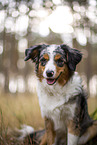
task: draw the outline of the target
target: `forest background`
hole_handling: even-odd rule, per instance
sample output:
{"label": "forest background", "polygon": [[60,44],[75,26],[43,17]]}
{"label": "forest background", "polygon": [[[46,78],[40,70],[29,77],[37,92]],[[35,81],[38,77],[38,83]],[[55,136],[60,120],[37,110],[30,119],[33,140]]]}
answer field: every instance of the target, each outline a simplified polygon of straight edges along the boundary
{"label": "forest background", "polygon": [[0,0],[0,131],[1,133],[0,138],[2,143],[8,142],[7,136],[9,128],[19,127],[22,124],[28,124],[32,126],[36,129],[43,127],[43,120],[42,120],[36,94],[36,88],[37,82],[34,71],[34,66],[31,61],[27,62],[24,61],[25,55],[25,49],[33,45],[38,44],[46,43],[47,44],[66,44],[73,48],[77,48],[79,50],[83,53],[83,58],[80,64],[78,65],[77,70],[81,76],[83,80],[83,84],[85,88],[88,92],[89,100],[88,98],[89,112],[91,115],[97,107],[97,0],[35,0]]}

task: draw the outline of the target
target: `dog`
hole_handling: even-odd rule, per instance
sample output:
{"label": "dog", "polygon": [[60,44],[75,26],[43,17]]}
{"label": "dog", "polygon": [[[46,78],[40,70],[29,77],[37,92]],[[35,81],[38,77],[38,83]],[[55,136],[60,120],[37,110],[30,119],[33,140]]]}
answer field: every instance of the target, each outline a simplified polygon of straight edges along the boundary
{"label": "dog", "polygon": [[76,49],[71,48],[68,46],[64,44],[60,45],[54,45],[56,44],[49,45],[43,44],[41,45],[36,45],[29,48],[25,50],[25,61],[28,61],[30,58],[35,64],[35,70],[37,78],[38,83],[37,87],[37,91],[42,117],[44,118],[45,122],[45,132],[41,140],[40,145],[59,145],[58,142],[58,136],[61,136],[62,132],[63,133],[65,139],[65,132],[67,135],[67,144],[66,142],[63,144],[72,145],[77,145],[80,141],[80,144],[86,142],[97,134],[97,122],[93,121],[90,117],[88,113],[87,100],[87,96],[85,92],[83,87],[81,78],[77,72],[75,72],[76,68],[76,65],[81,61],[82,57],[82,55],[80,51]]}

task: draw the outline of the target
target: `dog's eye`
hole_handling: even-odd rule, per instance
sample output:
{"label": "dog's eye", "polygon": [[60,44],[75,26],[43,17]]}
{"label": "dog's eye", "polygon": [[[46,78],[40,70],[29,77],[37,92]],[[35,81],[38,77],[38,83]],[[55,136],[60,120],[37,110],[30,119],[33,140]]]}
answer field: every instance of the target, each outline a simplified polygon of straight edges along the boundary
{"label": "dog's eye", "polygon": [[42,66],[45,66],[47,62],[48,61],[44,58],[43,57],[40,61]]}
{"label": "dog's eye", "polygon": [[56,61],[57,66],[62,67],[63,67],[64,63],[63,59],[61,58],[60,58],[57,60]]}

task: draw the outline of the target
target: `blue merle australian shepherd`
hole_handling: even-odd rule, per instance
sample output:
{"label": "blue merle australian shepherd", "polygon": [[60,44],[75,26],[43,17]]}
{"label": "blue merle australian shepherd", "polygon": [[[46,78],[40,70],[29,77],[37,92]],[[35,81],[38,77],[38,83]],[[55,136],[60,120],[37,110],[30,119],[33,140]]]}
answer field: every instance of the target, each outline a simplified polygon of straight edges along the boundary
{"label": "blue merle australian shepherd", "polygon": [[[78,73],[76,71],[75,73],[76,65],[81,61],[82,57],[82,55],[79,50],[73,49],[71,48],[66,45],[62,44],[63,45],[48,45],[45,44],[41,45],[36,45],[26,49],[25,54],[26,55],[25,60],[26,61],[30,59],[35,63],[35,69],[38,83],[37,87],[37,91],[41,112],[43,119],[44,117],[45,123],[45,130],[33,132],[35,131],[31,130],[30,131],[30,137],[32,137],[32,144],[49,145],[73,145],[84,144],[90,140],[92,138],[97,135],[97,121],[93,121],[90,117],[88,113],[87,102],[86,94],[84,90],[82,85],[82,81]],[[23,135],[21,138],[25,137],[28,132],[27,129],[22,129],[22,133]],[[36,139],[36,144],[35,142]]]}

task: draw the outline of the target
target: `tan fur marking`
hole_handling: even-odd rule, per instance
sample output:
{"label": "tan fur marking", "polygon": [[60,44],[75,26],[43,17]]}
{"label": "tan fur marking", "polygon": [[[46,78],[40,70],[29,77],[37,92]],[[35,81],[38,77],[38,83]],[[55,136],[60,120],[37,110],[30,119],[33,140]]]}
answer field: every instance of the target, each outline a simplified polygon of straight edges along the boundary
{"label": "tan fur marking", "polygon": [[47,145],[47,133],[45,133],[42,138],[40,145]]}
{"label": "tan fur marking", "polygon": [[[41,83],[43,79],[43,74],[45,67],[46,66],[41,66],[41,63],[39,63],[39,66],[37,75]],[[48,62],[49,58],[48,54],[44,54],[43,56]]]}
{"label": "tan fur marking", "polygon": [[[55,63],[56,67],[56,71],[57,69],[56,75],[56,79],[59,75],[61,76],[59,77],[58,82],[60,85],[64,86],[66,84],[70,77],[70,73],[68,68],[66,64],[65,63],[63,67],[58,67]],[[60,73],[61,73],[63,74],[60,75]]]}
{"label": "tan fur marking", "polygon": [[38,54],[39,53],[38,50],[34,50],[32,54],[31,53],[31,57],[32,59],[36,57]]}
{"label": "tan fur marking", "polygon": [[54,143],[56,134],[54,130],[54,124],[52,120],[47,118],[45,118],[45,125],[47,136],[47,143],[48,145],[52,145]]}
{"label": "tan fur marking", "polygon": [[43,57],[47,60],[49,60],[49,58],[48,54],[44,54]]}
{"label": "tan fur marking", "polygon": [[61,59],[61,55],[59,54],[58,53],[55,57],[55,61],[59,59],[60,57]]}
{"label": "tan fur marking", "polygon": [[52,145],[54,143],[56,134],[55,135],[54,128],[54,124],[52,120],[47,118],[45,118],[45,126],[46,132],[43,137],[41,142],[40,145],[47,145],[45,144]]}
{"label": "tan fur marking", "polygon": [[41,83],[43,79],[43,72],[45,68],[45,66],[41,66],[41,63],[39,63],[39,66],[37,76],[39,79]]}
{"label": "tan fur marking", "polygon": [[68,128],[68,132],[74,135],[79,136],[80,134],[80,128],[75,128],[75,125],[73,121],[72,120],[67,123]]}
{"label": "tan fur marking", "polygon": [[90,127],[89,127],[87,131],[89,134],[88,140],[92,139],[97,133],[97,121],[95,121],[93,125]]}
{"label": "tan fur marking", "polygon": [[90,140],[97,135],[97,121],[95,121],[92,126],[89,127],[86,131],[80,138],[78,144],[84,144],[88,142]]}

